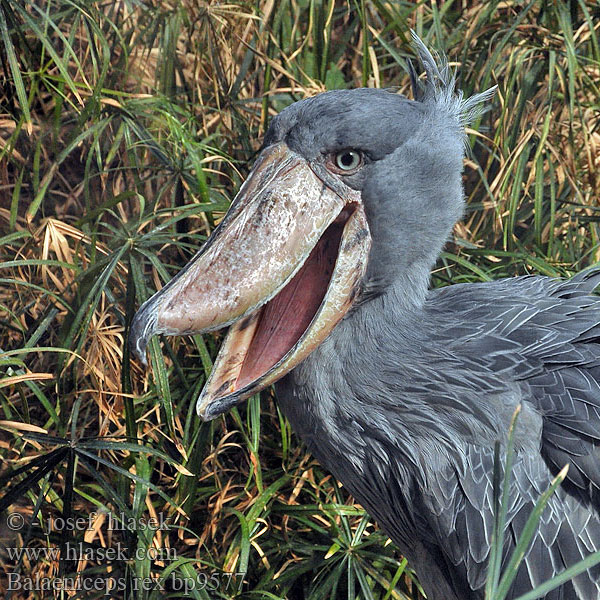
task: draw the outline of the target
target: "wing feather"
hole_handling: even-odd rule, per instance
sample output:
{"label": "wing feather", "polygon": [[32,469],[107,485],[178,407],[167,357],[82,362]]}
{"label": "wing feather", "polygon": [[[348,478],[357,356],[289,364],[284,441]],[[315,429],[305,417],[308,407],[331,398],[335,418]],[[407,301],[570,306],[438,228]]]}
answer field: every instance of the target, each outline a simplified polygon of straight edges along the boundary
{"label": "wing feather", "polygon": [[[600,299],[591,293],[600,283],[600,271],[590,271],[566,281],[537,277],[517,278],[482,284],[457,285],[432,292],[430,316],[449,353],[464,364],[476,364],[479,369],[472,369],[481,377],[481,367],[509,386],[516,384],[520,392],[520,402],[527,402],[542,419],[539,454],[531,453],[530,447],[520,454],[514,468],[505,544],[504,561],[508,559],[539,496],[548,486],[553,476],[567,463],[570,467],[565,485],[550,499],[509,596],[516,598],[600,548],[600,327]],[[431,515],[438,515],[428,524],[456,567],[463,570],[471,588],[481,590],[484,584],[493,524],[492,489],[493,458],[491,449],[472,445],[464,451],[465,469],[453,471],[461,493],[457,494],[448,476],[428,482],[429,492],[425,499]],[[550,600],[600,598],[600,570],[599,566],[547,595]],[[454,493],[456,500],[447,506]],[[441,497],[446,501],[435,507]]]}
{"label": "wing feather", "polygon": [[[520,386],[522,399],[530,403],[543,417],[541,454],[554,473],[568,463],[572,466],[567,477],[587,502],[593,502],[597,511],[600,506],[600,298],[590,294],[600,283],[600,270],[590,270],[565,281],[533,276],[501,280],[483,284],[456,285],[434,292],[432,304],[434,316],[445,315],[446,326],[442,335],[448,338],[448,351],[469,355],[469,359],[483,363],[491,372],[509,377]],[[454,334],[454,322],[472,327],[472,335],[459,339]]]}

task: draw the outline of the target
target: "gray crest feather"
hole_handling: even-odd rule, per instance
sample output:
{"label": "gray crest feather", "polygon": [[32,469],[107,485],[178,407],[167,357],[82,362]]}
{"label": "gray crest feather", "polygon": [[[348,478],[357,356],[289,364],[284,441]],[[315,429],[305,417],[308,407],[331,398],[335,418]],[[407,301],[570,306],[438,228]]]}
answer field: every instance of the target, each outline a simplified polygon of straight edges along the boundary
{"label": "gray crest feather", "polygon": [[416,33],[411,30],[413,45],[426,74],[427,78],[424,82],[418,79],[411,64],[409,64],[409,71],[415,100],[425,103],[434,102],[438,108],[443,110],[448,114],[455,117],[461,126],[467,125],[487,109],[484,105],[496,92],[497,86],[492,87],[485,91],[464,99],[462,90],[456,90],[456,75],[449,66],[446,56],[436,54],[437,60]]}

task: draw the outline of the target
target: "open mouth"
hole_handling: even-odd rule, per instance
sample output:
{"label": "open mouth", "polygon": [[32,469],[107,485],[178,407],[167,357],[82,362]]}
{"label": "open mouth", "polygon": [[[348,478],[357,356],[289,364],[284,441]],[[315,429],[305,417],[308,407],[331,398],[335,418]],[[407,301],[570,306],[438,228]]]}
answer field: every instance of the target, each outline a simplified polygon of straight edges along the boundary
{"label": "open mouth", "polygon": [[231,326],[216,360],[211,374],[197,402],[198,413],[206,421],[227,410],[236,403],[263,389],[282,377],[303,360],[325,339],[353,304],[365,271],[370,239],[362,206],[352,203],[345,206],[325,230],[296,274],[274,297],[252,313]]}
{"label": "open mouth", "polygon": [[287,353],[294,348],[309,327],[322,304],[329,286],[338,255],[344,227],[354,209],[345,207],[338,217],[325,231],[300,269],[288,284],[272,299],[257,311],[254,333],[248,347],[232,391],[242,389],[266,373],[284,358]]}
{"label": "open mouth", "polygon": [[202,333],[231,325],[197,404],[198,414],[205,420],[212,419],[234,405],[278,380],[300,363],[323,341],[351,307],[365,273],[371,240],[360,193],[338,182],[335,190],[318,175],[307,160],[292,151],[282,142],[265,149],[259,157],[249,177],[240,190],[226,216],[200,251],[176,277],[141,306],[132,322],[130,336],[132,351],[144,362],[147,342],[154,334],[181,335]]}

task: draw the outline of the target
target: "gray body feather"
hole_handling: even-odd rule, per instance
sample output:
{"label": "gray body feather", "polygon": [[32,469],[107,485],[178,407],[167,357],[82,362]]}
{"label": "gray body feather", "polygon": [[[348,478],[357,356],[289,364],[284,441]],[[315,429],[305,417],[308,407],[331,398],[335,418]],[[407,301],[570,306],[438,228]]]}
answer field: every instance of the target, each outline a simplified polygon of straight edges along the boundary
{"label": "gray body feather", "polygon": [[[465,99],[454,91],[454,79],[446,66],[437,67],[429,51],[416,43],[428,80],[418,88],[415,101],[381,90],[347,90],[326,93],[292,105],[275,118],[265,138],[265,146],[282,140],[315,165],[322,155],[350,148],[359,150],[366,159],[361,171],[345,178],[346,184],[360,191],[371,231],[372,246],[361,299],[323,344],[277,386],[279,402],[294,427],[317,458],[334,473],[374,517],[414,565],[430,600],[482,600],[493,525],[492,496],[493,450],[496,440],[504,444],[513,411],[521,403],[504,557],[508,557],[536,501],[562,466],[570,464],[567,480],[550,501],[509,596],[513,599],[600,548],[600,450],[600,300],[592,295],[600,275],[582,275],[566,282],[534,276],[428,291],[430,270],[463,209],[462,180],[463,126],[491,92]],[[599,570],[594,568],[549,594],[546,598],[590,600],[599,597]]]}
{"label": "gray body feather", "polygon": [[[490,283],[458,285],[430,292],[421,308],[400,315],[384,305],[399,303],[385,293],[353,312],[318,350],[278,386],[279,402],[293,425],[315,455],[373,515],[415,567],[431,600],[466,600],[483,598],[493,523],[492,488],[494,441],[505,439],[512,413],[520,402],[523,407],[515,435],[516,451],[504,556],[509,556],[537,499],[564,463],[571,464],[565,485],[551,498],[509,597],[514,599],[600,548],[600,468],[600,300],[589,293],[600,280],[600,275],[560,283],[543,277],[527,277]],[[546,598],[590,600],[599,597],[600,572],[596,568],[549,594]]]}

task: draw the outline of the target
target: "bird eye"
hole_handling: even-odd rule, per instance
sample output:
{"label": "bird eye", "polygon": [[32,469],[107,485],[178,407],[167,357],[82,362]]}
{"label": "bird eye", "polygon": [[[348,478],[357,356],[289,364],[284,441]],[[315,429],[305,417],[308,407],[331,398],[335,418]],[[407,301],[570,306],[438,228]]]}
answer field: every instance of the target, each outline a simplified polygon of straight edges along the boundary
{"label": "bird eye", "polygon": [[362,164],[362,155],[359,151],[353,150],[345,150],[340,152],[335,155],[335,166],[342,171],[347,172],[355,170]]}

